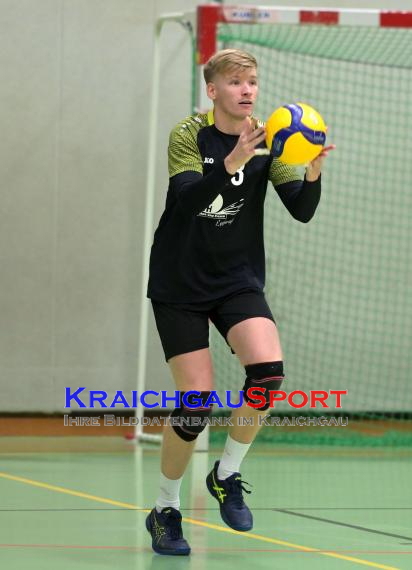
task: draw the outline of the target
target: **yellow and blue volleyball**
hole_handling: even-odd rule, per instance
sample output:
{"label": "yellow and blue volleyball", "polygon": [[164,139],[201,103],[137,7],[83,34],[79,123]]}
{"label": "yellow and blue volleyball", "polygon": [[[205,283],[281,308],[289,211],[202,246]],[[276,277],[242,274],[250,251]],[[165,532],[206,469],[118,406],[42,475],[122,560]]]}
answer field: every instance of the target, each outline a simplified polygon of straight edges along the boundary
{"label": "yellow and blue volleyball", "polygon": [[266,143],[273,156],[285,164],[294,165],[302,165],[307,164],[313,160],[322,150],[326,141],[326,126],[322,117],[315,109],[304,103],[298,103],[285,105],[275,110],[266,123]]}

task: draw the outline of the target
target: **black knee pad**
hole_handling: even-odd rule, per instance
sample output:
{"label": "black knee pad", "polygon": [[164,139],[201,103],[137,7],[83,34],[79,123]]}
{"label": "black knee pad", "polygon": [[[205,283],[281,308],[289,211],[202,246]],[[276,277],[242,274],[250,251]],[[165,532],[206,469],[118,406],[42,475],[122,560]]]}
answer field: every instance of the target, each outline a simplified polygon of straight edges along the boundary
{"label": "black knee pad", "polygon": [[[284,378],[283,361],[262,363],[244,366],[247,376],[243,389],[245,401],[254,404],[259,404],[261,400],[262,395],[265,399],[265,404],[257,409],[264,411],[268,409],[270,405],[270,391],[279,390],[282,384]],[[248,390],[257,388],[261,389],[255,392],[256,396],[260,397],[254,401],[253,397],[248,396]],[[263,387],[264,391],[261,390]]]}
{"label": "black knee pad", "polygon": [[175,426],[172,419],[171,422],[172,427],[177,435],[182,439],[189,442],[195,440],[205,428],[206,424],[205,420],[209,417],[212,411],[212,405],[206,406],[206,402],[210,396],[211,392],[202,392],[192,391],[196,394],[189,392],[180,392],[180,406],[173,411],[169,417],[179,419]]}

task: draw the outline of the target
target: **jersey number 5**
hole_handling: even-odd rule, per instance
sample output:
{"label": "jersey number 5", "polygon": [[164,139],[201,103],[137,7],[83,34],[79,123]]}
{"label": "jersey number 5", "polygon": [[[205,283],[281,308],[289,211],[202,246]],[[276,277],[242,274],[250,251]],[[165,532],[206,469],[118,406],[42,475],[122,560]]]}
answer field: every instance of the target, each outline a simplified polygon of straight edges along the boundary
{"label": "jersey number 5", "polygon": [[240,186],[243,182],[244,178],[244,174],[243,170],[245,166],[244,164],[243,166],[239,168],[236,172],[236,173],[231,179],[232,184],[235,186]]}

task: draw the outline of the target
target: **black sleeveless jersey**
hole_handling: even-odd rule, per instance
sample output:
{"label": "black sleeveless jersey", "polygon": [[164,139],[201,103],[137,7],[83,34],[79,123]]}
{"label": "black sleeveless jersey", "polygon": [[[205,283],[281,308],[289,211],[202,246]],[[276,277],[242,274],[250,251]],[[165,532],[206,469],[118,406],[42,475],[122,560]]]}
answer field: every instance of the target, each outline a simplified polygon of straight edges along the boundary
{"label": "black sleeveless jersey", "polygon": [[[283,189],[282,200],[290,210],[288,191],[296,203],[299,199],[303,184],[297,170],[280,162],[269,155],[255,156],[232,176],[226,171],[223,161],[236,145],[239,136],[222,133],[214,125],[213,112],[189,117],[178,124],[171,132],[168,151],[169,163],[169,186],[164,211],[155,234],[151,252],[148,297],[158,301],[173,303],[196,303],[215,300],[244,289],[263,290],[265,282],[265,256],[263,234],[264,204],[268,179],[275,187]],[[310,186],[316,183],[305,183]]]}

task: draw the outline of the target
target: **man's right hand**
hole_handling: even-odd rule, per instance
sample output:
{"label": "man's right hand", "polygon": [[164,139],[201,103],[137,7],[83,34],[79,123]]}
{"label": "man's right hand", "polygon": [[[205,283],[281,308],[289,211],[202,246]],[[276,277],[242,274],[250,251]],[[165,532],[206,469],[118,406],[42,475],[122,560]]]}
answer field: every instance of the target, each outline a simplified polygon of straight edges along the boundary
{"label": "man's right hand", "polygon": [[224,160],[225,167],[228,173],[233,175],[255,155],[255,147],[265,139],[266,131],[264,127],[255,128],[256,122],[249,117],[246,118],[244,128],[240,134],[238,141],[235,147],[231,152]]}

